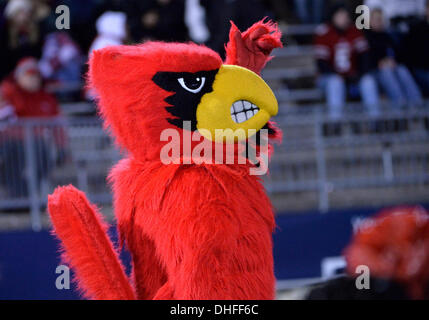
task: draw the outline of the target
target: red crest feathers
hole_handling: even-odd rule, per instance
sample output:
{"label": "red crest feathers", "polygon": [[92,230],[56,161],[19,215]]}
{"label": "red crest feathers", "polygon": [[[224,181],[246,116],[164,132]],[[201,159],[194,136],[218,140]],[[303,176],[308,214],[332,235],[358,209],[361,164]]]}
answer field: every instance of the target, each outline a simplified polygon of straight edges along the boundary
{"label": "red crest feathers", "polygon": [[281,33],[278,28],[278,25],[270,21],[266,22],[263,20],[252,25],[249,29],[242,33],[238,29],[232,21],[229,37],[229,42],[226,48],[227,57],[225,63],[242,66],[259,74],[268,61],[272,59],[270,55],[273,49],[282,47],[281,38]]}

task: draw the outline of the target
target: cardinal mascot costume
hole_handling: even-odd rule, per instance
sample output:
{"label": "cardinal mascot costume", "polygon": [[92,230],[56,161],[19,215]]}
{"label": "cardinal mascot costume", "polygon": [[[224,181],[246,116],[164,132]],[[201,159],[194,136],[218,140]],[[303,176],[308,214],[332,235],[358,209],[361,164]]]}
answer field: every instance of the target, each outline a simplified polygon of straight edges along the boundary
{"label": "cardinal mascot costume", "polygon": [[[129,280],[107,233],[107,227],[96,207],[90,204],[83,193],[71,186],[58,187],[48,200],[48,208],[56,235],[62,243],[63,257],[73,270],[83,297],[93,299],[273,299],[275,295],[272,248],[272,233],[275,225],[272,207],[258,175],[249,173],[265,163],[250,160],[248,148],[243,153],[242,142],[255,137],[254,150],[260,155],[263,142],[261,132],[265,129],[270,139],[279,139],[281,133],[269,119],[277,114],[278,106],[272,91],[259,75],[269,58],[272,50],[281,46],[281,35],[276,24],[262,20],[243,33],[232,23],[224,63],[217,53],[204,46],[191,43],[148,42],[131,46],[113,46],[92,52],[89,62],[88,84],[97,94],[97,102],[105,125],[112,133],[117,143],[128,155],[110,171],[109,180],[113,189],[115,213],[120,237],[120,246],[126,245],[132,256],[132,272]],[[233,160],[239,160],[237,154],[245,156],[245,161],[229,163],[219,160],[218,146],[232,146]],[[222,150],[220,160],[229,152]],[[216,152],[207,151],[213,146]],[[219,130],[224,132],[219,140]],[[266,143],[270,151],[272,143]]]}

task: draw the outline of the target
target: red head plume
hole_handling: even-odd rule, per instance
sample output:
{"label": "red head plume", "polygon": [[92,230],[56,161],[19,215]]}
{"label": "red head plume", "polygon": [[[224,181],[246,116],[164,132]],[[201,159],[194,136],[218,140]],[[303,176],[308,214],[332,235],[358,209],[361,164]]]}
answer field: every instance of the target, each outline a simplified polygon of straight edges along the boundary
{"label": "red head plume", "polygon": [[232,64],[244,67],[251,70],[256,73],[259,74],[268,61],[272,59],[270,55],[273,49],[282,47],[281,38],[281,33],[278,28],[278,25],[270,21],[266,22],[263,20],[252,25],[249,29],[242,33],[238,29],[232,21],[229,37],[229,42],[226,47],[226,53],[227,55],[225,64]]}

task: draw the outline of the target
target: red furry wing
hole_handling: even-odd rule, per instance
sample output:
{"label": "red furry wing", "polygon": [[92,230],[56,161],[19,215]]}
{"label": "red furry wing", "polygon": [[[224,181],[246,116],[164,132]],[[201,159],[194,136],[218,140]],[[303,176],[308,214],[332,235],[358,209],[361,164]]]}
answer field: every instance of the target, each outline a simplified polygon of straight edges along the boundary
{"label": "red furry wing", "polygon": [[241,66],[251,70],[260,75],[260,73],[268,61],[272,58],[270,55],[273,49],[282,47],[281,34],[277,25],[270,21],[266,22],[263,20],[256,23],[243,33],[231,22],[231,27],[229,37],[229,41],[226,47],[226,64],[231,64]]}
{"label": "red furry wing", "polygon": [[74,270],[78,280],[78,284],[86,298],[99,299],[135,299],[135,295],[116,252],[106,232],[107,228],[101,216],[97,211],[95,207],[90,204],[83,193],[72,186],[57,188],[53,194],[48,197],[48,207],[55,233],[62,242],[66,260]]}

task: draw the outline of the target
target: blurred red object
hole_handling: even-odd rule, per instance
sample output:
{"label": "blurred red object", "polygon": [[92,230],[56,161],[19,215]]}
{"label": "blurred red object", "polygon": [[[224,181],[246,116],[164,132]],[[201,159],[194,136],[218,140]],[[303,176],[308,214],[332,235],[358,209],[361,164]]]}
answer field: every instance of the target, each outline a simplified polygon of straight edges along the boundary
{"label": "blurred red object", "polygon": [[43,85],[43,81],[38,68],[38,61],[34,58],[28,57],[20,60],[15,69],[11,77],[7,78],[1,83],[0,88],[1,93],[4,100],[13,107],[18,118],[39,117],[53,117],[59,115],[59,109],[57,100],[53,95],[45,91]]}
{"label": "blurred red object", "polygon": [[[0,94],[2,98],[0,100],[0,119],[6,119],[10,122],[15,119],[15,115],[18,119],[27,119],[31,118],[50,119],[60,118],[60,111],[57,99],[53,94],[49,93],[45,90],[43,80],[38,67],[38,61],[34,58],[28,57],[20,60],[11,76],[3,80],[0,84]],[[46,124],[33,126],[32,135],[43,137],[46,133],[46,128],[50,128],[57,146],[63,148],[66,144],[66,135],[62,127],[56,126],[46,126]],[[9,140],[13,139],[24,140],[25,134],[22,125],[11,126],[2,131],[2,139],[6,138]]]}
{"label": "blurred red object", "polygon": [[429,284],[429,214],[424,208],[417,206],[413,207],[399,207],[383,210],[373,218],[367,219],[359,228],[345,252],[347,264],[347,270],[350,275],[356,275],[355,271],[357,266],[362,265],[369,267],[371,276],[390,279],[405,285],[411,298],[416,299],[423,299]]}

